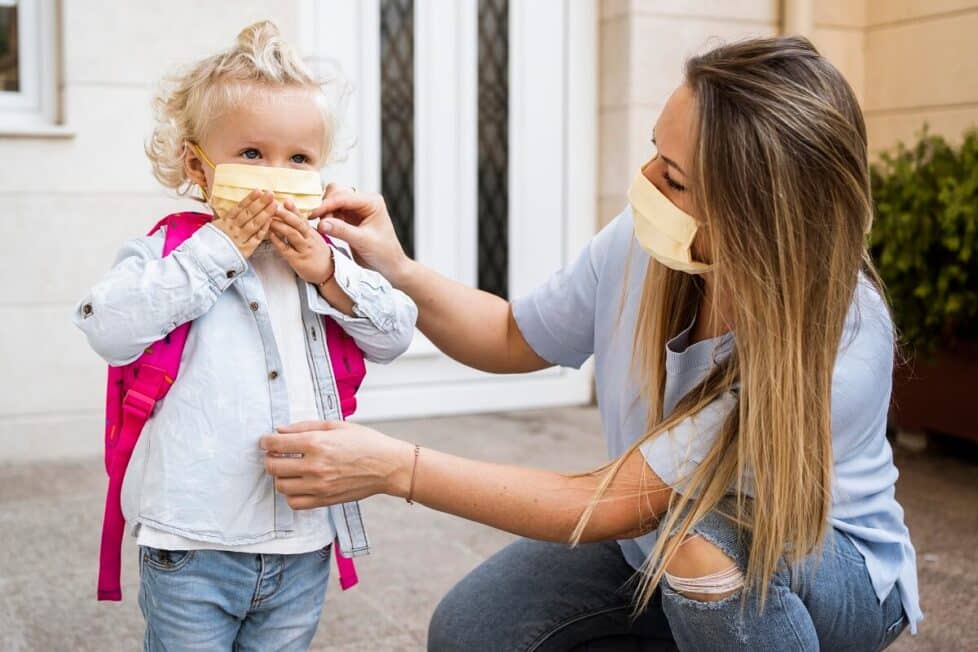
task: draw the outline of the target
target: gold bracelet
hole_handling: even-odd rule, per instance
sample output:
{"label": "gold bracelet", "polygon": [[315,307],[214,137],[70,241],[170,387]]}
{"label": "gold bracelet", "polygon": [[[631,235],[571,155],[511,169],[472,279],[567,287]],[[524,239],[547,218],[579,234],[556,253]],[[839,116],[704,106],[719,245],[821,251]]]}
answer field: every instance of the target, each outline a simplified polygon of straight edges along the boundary
{"label": "gold bracelet", "polygon": [[421,446],[415,443],[414,454],[414,458],[409,492],[406,498],[406,502],[409,504],[414,504],[413,498],[418,461],[420,454]]}

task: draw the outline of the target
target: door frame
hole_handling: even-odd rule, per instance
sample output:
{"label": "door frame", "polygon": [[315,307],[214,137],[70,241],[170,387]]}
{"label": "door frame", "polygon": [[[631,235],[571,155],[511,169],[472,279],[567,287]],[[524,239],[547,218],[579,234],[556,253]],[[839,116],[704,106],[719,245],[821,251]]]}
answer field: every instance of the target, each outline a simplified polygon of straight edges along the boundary
{"label": "door frame", "polygon": [[[597,6],[595,0],[510,0],[509,107],[509,296],[523,296],[575,258],[596,228],[597,90]],[[477,281],[477,174],[477,0],[415,0],[415,253],[418,260],[472,287]],[[358,418],[368,420],[583,404],[592,400],[591,362],[580,370],[553,368],[530,374],[502,376],[475,371],[445,357],[418,331],[407,353],[390,366],[371,365],[360,396]],[[355,139],[356,147],[339,163],[325,169],[327,179],[369,191],[380,190],[380,1],[299,0],[300,46],[313,68],[328,76],[339,70],[354,90],[346,106],[343,140]]]}

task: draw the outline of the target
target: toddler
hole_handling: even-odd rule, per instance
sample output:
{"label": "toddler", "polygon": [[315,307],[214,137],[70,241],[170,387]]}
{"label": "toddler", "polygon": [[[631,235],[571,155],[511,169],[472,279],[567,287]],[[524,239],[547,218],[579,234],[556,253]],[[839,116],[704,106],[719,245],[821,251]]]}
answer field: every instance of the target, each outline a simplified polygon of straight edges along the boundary
{"label": "toddler", "polygon": [[202,225],[165,256],[166,228],[124,244],[112,269],[79,303],[73,318],[95,351],[112,366],[130,365],[154,344],[190,322],[177,377],[148,419],[125,471],[120,504],[139,546],[140,579],[139,603],[146,622],[145,650],[303,650],[309,647],[320,618],[334,539],[346,555],[364,554],[368,546],[357,503],[294,512],[266,473],[259,437],[297,421],[344,418],[335,365],[327,338],[350,337],[368,360],[385,363],[403,353],[411,340],[417,311],[411,300],[376,273],[359,267],[349,255],[324,239],[303,215],[322,197],[317,174],[329,158],[337,127],[323,88],[268,21],[243,29],[234,47],[190,66],[165,85],[157,100],[157,124],[146,148],[156,178],[167,188],[198,192],[214,215],[197,214]]}

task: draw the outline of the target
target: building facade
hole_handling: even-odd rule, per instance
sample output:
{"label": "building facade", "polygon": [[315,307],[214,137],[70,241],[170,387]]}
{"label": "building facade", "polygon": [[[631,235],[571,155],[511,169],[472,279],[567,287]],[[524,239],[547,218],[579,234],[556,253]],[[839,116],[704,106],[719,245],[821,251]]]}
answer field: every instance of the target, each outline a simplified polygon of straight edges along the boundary
{"label": "building facade", "polygon": [[[0,461],[93,455],[100,449],[105,368],[68,320],[73,304],[109,266],[120,243],[144,231],[163,214],[196,206],[157,187],[141,147],[152,129],[150,102],[159,79],[175,67],[228,46],[242,27],[259,19],[273,19],[319,73],[345,79],[351,87],[343,129],[353,149],[323,171],[324,179],[385,193],[405,245],[417,258],[450,276],[508,298],[525,293],[571,259],[593,233],[625,206],[625,191],[638,165],[648,156],[651,126],[670,91],[681,81],[683,58],[719,42],[786,31],[807,34],[842,69],[863,102],[874,152],[913,135],[924,122],[953,138],[978,118],[978,1],[844,0],[324,0],[102,3],[92,0],[0,0],[0,361]],[[374,419],[584,403],[590,400],[591,372],[557,369],[513,378],[476,373],[443,357],[420,333],[405,357],[389,367],[371,367],[363,392],[360,419]]]}

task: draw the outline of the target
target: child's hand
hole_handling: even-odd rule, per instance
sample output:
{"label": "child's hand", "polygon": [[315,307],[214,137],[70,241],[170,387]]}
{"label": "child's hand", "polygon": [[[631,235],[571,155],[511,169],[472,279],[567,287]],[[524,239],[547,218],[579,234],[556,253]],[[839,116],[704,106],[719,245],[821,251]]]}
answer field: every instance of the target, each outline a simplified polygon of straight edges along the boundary
{"label": "child's hand", "polygon": [[290,200],[286,200],[284,206],[280,206],[273,219],[270,227],[269,238],[281,256],[285,259],[300,278],[307,282],[320,285],[332,276],[333,268],[332,250],[321,235],[309,225],[307,220],[295,213],[295,204]]}
{"label": "child's hand", "polygon": [[212,223],[231,239],[245,258],[249,258],[261,242],[266,238],[273,217],[280,206],[270,191],[253,190],[233,208],[227,211],[222,215],[216,215]]}

